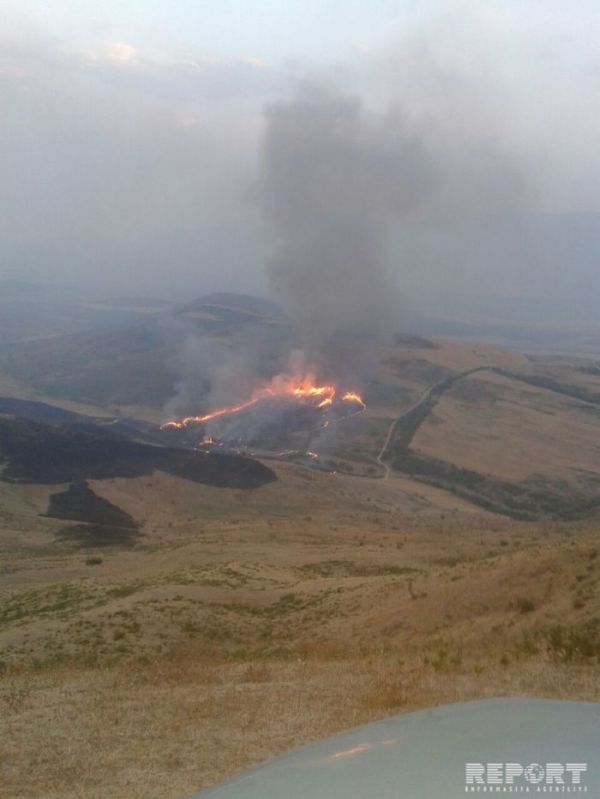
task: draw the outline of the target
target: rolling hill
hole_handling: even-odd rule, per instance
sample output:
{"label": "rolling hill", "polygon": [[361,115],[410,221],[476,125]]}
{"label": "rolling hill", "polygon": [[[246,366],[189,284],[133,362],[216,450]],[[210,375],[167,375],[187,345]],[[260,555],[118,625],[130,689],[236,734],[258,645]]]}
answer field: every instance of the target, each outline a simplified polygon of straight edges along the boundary
{"label": "rolling hill", "polygon": [[[153,413],[161,409],[174,393],[174,387],[181,376],[178,355],[184,341],[190,337],[226,340],[232,347],[241,343],[251,335],[259,339],[266,360],[275,358],[289,335],[278,308],[272,303],[261,299],[223,293],[209,295],[196,301],[159,313],[149,313],[130,324],[113,326],[103,331],[89,329],[73,334],[43,337],[15,341],[0,356],[0,370],[22,386],[38,395],[58,400],[68,400],[103,408],[146,405]],[[277,335],[273,335],[272,328],[277,328]]]}

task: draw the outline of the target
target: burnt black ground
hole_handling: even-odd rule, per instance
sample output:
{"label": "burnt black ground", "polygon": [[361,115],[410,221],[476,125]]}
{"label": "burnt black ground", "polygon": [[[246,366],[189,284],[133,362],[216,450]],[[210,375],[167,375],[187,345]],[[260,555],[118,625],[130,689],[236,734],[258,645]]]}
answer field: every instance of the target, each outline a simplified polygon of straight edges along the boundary
{"label": "burnt black ground", "polygon": [[136,477],[149,475],[158,470],[189,480],[217,487],[229,487],[245,489],[257,488],[276,479],[274,472],[262,463],[244,456],[210,453],[151,445],[131,440],[108,428],[89,424],[78,426],[49,426],[22,419],[0,418],[0,456],[4,460],[0,477],[3,481],[47,484],[74,483],[90,479],[102,479]]}
{"label": "burnt black ground", "polygon": [[127,512],[95,493],[85,481],[69,485],[68,489],[50,495],[46,515],[50,517],[80,522],[80,524],[66,526],[57,534],[61,538],[74,541],[87,546],[119,545],[132,545],[138,537],[139,525]]}

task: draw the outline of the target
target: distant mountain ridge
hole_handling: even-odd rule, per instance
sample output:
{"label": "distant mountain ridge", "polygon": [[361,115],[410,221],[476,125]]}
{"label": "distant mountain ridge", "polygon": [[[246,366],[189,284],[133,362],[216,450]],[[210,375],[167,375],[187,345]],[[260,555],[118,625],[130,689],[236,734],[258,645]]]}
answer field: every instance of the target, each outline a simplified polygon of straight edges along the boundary
{"label": "distant mountain ridge", "polygon": [[241,310],[261,316],[268,316],[279,317],[283,316],[283,311],[281,307],[273,301],[260,297],[249,295],[230,292],[212,292],[182,307],[179,312],[185,312],[201,310],[207,308],[217,308],[222,307]]}

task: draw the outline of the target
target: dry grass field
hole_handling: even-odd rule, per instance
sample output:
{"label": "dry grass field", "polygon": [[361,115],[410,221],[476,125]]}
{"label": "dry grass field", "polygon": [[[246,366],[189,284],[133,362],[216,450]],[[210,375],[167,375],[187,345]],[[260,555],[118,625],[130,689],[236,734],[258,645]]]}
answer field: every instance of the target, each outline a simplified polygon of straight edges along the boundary
{"label": "dry grass field", "polygon": [[525,479],[531,475],[542,474],[564,480],[576,479],[578,473],[592,473],[600,462],[600,409],[585,402],[499,375],[483,372],[466,378],[446,393],[418,432],[413,443],[416,448],[429,455],[445,458],[450,452],[452,462],[462,467],[474,469],[509,479]]}
{"label": "dry grass field", "polygon": [[[600,699],[597,665],[600,610],[600,555],[594,523],[522,524],[463,507],[437,507],[406,480],[370,481],[280,465],[279,482],[250,493],[201,487],[158,474],[149,481],[106,481],[93,487],[135,515],[145,510],[144,534],[133,548],[76,548],[53,537],[60,522],[33,515],[43,503],[43,487],[20,486],[12,491],[12,512],[4,489],[2,604],[2,795],[13,797],[183,797],[197,788],[293,746],[367,720],[428,705],[483,696],[522,694]],[[30,517],[18,516],[17,507],[31,511]]]}
{"label": "dry grass field", "polygon": [[148,477],[88,481],[94,492],[122,509],[141,525],[138,537],[120,546],[91,546],[62,534],[66,521],[45,516],[49,495],[68,486],[0,483],[0,796],[17,799],[154,799],[178,799],[257,761],[355,724],[433,704],[487,696],[526,695],[600,700],[600,549],[597,514],[574,522],[545,517],[529,523],[486,511],[458,493],[393,469],[386,477],[375,459],[391,423],[445,376],[482,366],[533,376],[588,392],[583,399],[487,370],[453,382],[427,414],[410,444],[410,449],[487,475],[519,481],[536,474],[580,486],[598,471],[597,409],[588,395],[597,390],[598,377],[570,362],[538,361],[489,347],[436,341],[435,347],[398,346],[387,358],[365,414],[353,417],[323,449],[347,466],[327,472],[269,459],[278,479],[255,490],[215,488],[158,472]]}

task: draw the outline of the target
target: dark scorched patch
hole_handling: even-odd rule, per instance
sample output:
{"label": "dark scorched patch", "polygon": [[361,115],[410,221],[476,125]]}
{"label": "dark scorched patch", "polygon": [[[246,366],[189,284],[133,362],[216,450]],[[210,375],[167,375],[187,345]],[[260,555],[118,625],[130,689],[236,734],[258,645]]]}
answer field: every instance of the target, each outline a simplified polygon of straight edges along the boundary
{"label": "dark scorched patch", "polygon": [[22,419],[0,419],[0,456],[3,461],[0,477],[3,481],[47,484],[74,483],[90,479],[131,478],[149,475],[158,470],[192,481],[214,486],[247,489],[257,488],[276,479],[274,472],[258,461],[247,457],[156,446],[130,440],[109,429],[88,425],[77,427],[51,427]]}
{"label": "dark scorched patch", "polygon": [[80,522],[80,524],[63,527],[58,534],[59,538],[75,541],[86,546],[129,545],[134,543],[138,535],[139,525],[128,513],[109,501],[97,495],[86,482],[70,484],[67,490],[50,495],[46,515],[49,517]]}

